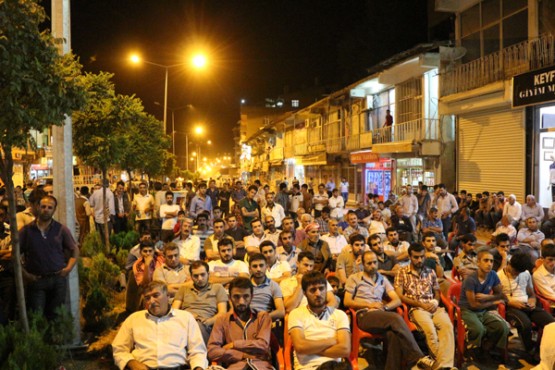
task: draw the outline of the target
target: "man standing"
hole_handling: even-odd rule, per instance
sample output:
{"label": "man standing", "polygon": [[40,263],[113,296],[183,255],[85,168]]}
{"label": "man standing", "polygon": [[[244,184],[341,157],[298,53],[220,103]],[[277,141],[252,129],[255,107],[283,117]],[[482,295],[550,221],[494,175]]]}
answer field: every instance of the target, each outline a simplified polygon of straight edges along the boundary
{"label": "man standing", "polygon": [[212,179],[209,182],[209,187],[206,192],[206,194],[211,200],[211,204],[212,208],[218,206],[219,202],[219,195],[220,191],[216,186],[216,181]]}
{"label": "man standing", "polygon": [[322,209],[328,205],[328,199],[329,197],[325,190],[325,185],[321,183],[318,187],[318,193],[313,196],[313,198],[314,216],[317,218],[321,216]]}
{"label": "man standing", "polygon": [[328,181],[325,186],[328,193],[328,197],[331,197],[332,195],[333,190],[336,189],[336,186],[334,181],[332,177],[330,176]]}
{"label": "man standing", "polygon": [[424,265],[425,249],[419,244],[412,244],[408,249],[410,264],[399,271],[395,279],[395,291],[402,301],[410,307],[410,318],[424,333],[427,345],[435,361],[433,369],[453,368],[454,362],[454,336],[453,327],[448,314],[443,307],[439,307],[440,297],[440,289],[435,272]]}
{"label": "man standing", "polygon": [[209,282],[209,268],[207,263],[203,261],[194,261],[189,268],[190,275],[193,281],[193,285],[182,286],[177,293],[172,305],[173,309],[180,309],[185,310],[192,314],[198,324],[205,343],[208,343],[213,324],[219,316],[226,315],[228,298],[224,287],[220,284],[213,284]]}
{"label": "man standing", "polygon": [[[374,252],[367,251],[363,255],[364,271],[350,276],[345,287],[345,306],[357,310],[356,319],[361,330],[375,334],[383,334],[387,337],[388,349],[385,370],[401,370],[403,361],[410,367],[416,364],[420,368],[432,368],[434,361],[430,356],[424,356],[408,327],[401,316],[393,311],[400,305],[401,301],[390,282],[377,271],[377,258]],[[386,294],[390,300],[385,304],[383,299]]]}
{"label": "man standing", "polygon": [[89,193],[89,188],[86,186],[82,186],[79,193],[75,192],[75,202],[76,220],[79,226],[79,236],[78,240],[80,246],[82,244],[85,238],[90,232],[90,216],[94,213],[91,207],[88,199]]}
{"label": "man standing", "polygon": [[413,233],[416,228],[416,215],[418,211],[418,201],[416,197],[412,192],[412,186],[409,185],[401,190],[401,196],[399,199],[399,203],[402,210],[402,214],[409,219],[412,227]]}
{"label": "man standing", "polygon": [[251,222],[255,219],[260,218],[260,215],[258,205],[254,198],[258,190],[256,186],[252,185],[248,188],[247,196],[242,199],[238,204],[239,209],[240,209],[243,221],[243,227],[248,231],[252,230]]}
{"label": "man standing", "polygon": [[173,229],[177,221],[177,214],[180,209],[179,205],[174,204],[174,193],[168,190],[165,194],[165,199],[166,203],[160,205],[160,211],[159,215],[162,220],[161,233],[161,239],[164,243],[168,242],[173,239]]}
{"label": "man standing", "polygon": [[327,306],[326,301],[328,283],[323,274],[316,272],[310,272],[304,275],[301,282],[303,291],[307,299],[308,304],[294,309],[289,316],[288,329],[294,349],[294,369],[299,370],[314,369],[325,362],[332,361],[338,362],[349,356],[351,349],[351,339],[349,321],[347,315],[343,311]]}
{"label": "man standing", "polygon": [[127,231],[127,224],[128,220],[127,218],[131,209],[131,205],[128,194],[125,191],[125,183],[121,180],[117,182],[116,188],[116,192],[114,198],[115,217],[114,220],[114,232],[116,233],[123,232]]}
{"label": "man standing", "polygon": [[289,194],[287,188],[287,184],[285,183],[280,183],[279,187],[279,191],[275,198],[275,202],[281,205],[284,210],[288,210],[285,212],[288,212],[289,208],[289,202],[290,204],[289,198]]}
{"label": "man standing", "polygon": [[290,196],[289,195],[290,204],[289,208],[290,214],[295,220],[297,217],[297,213],[298,209],[302,206],[303,198],[303,196],[301,192],[300,193],[300,188],[298,184],[294,184],[292,188],[292,192]]}
{"label": "man standing", "polygon": [[206,195],[207,187],[206,183],[201,183],[198,187],[198,191],[196,196],[191,200],[189,211],[189,216],[194,219],[204,211],[208,211],[211,215],[212,209],[212,205],[211,198]]}
{"label": "man standing", "polygon": [[208,358],[221,364],[229,370],[242,370],[247,369],[272,370],[270,349],[271,325],[271,318],[267,312],[259,312],[252,310],[250,305],[253,297],[253,286],[249,278],[239,277],[230,281],[229,293],[232,309],[224,316],[219,317],[215,323],[208,344]]}
{"label": "man standing", "polygon": [[342,178],[340,184],[340,192],[345,204],[347,204],[349,191],[349,182],[345,179],[347,178]]}
{"label": "man standing", "polygon": [[266,193],[266,206],[261,209],[262,216],[264,220],[269,216],[272,216],[274,219],[276,228],[281,228],[282,222],[285,217],[285,212],[283,208],[280,204],[274,202],[274,193]]}
{"label": "man standing", "polygon": [[132,208],[136,215],[136,219],[137,229],[139,233],[150,230],[151,226],[152,218],[152,213],[154,209],[155,204],[153,196],[147,192],[147,185],[144,181],[139,184],[139,194],[136,194],[133,200]]}
{"label": "man standing", "polygon": [[[19,237],[21,248],[21,253],[24,257],[23,275],[28,282],[26,290],[30,309],[39,313],[43,313],[48,320],[54,320],[56,308],[65,304],[67,285],[67,277],[75,265],[79,256],[79,249],[68,228],[52,218],[57,206],[57,200],[52,196],[45,196],[40,201],[40,208],[37,219],[19,231]],[[66,255],[70,256],[66,262]]]}
{"label": "man standing", "polygon": [[312,194],[309,193],[307,184],[303,184],[301,187],[301,192],[303,200],[302,202],[302,206],[305,210],[305,212],[310,214],[312,213],[313,203],[313,198]]}
{"label": "man standing", "polygon": [[[111,233],[113,225],[111,219],[115,215],[114,200],[114,193],[109,189],[107,179],[105,185],[105,189],[99,187],[93,193],[89,199],[89,203],[94,211],[94,218],[96,229],[100,233],[103,243],[106,243],[108,238]],[[106,212],[108,231],[108,236],[105,232],[105,212]],[[105,192],[105,199],[104,196],[104,190]]]}
{"label": "man standing", "polygon": [[443,226],[443,231],[445,239],[447,240],[448,234],[451,230],[451,222],[452,216],[456,213],[459,208],[458,204],[455,198],[452,194],[448,193],[444,184],[439,184],[438,187],[439,195],[434,199],[441,218]]}
{"label": "man standing", "polygon": [[206,347],[204,343],[198,326],[193,316],[189,312],[172,309],[170,305],[166,286],[163,282],[153,281],[148,286],[144,294],[144,299],[147,309],[133,314],[125,320],[112,343],[114,360],[119,369],[143,370],[161,368],[175,369],[182,368],[187,365],[193,370],[203,370],[208,364],[206,358]]}
{"label": "man standing", "polygon": [[340,219],[343,217],[343,213],[345,205],[343,198],[339,195],[339,190],[337,189],[333,189],[331,193],[332,195],[328,200],[328,204],[331,211],[331,215],[330,213],[331,218]]}

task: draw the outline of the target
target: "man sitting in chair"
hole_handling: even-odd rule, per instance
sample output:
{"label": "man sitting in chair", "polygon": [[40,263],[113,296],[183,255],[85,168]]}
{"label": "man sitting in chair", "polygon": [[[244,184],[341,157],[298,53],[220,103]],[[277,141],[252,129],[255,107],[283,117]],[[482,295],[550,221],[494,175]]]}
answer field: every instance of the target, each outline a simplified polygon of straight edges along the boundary
{"label": "man sitting in chair", "polygon": [[312,271],[303,276],[301,283],[303,291],[308,301],[308,305],[298,307],[291,312],[288,322],[288,329],[295,352],[294,359],[294,370],[303,370],[314,369],[324,363],[331,361],[340,362],[342,358],[348,358],[351,348],[351,337],[348,317],[343,311],[327,306],[326,302],[328,282],[323,274],[316,271]]}

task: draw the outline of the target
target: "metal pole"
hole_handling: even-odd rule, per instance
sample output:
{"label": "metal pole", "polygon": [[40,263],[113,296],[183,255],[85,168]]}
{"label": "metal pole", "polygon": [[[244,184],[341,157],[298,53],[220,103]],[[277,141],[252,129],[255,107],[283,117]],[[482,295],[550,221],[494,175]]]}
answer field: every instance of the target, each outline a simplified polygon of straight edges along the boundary
{"label": "metal pole", "polygon": [[201,149],[200,144],[197,144],[197,166],[196,170],[198,173],[199,169],[199,160],[201,156]]}
{"label": "metal pole", "polygon": [[188,143],[189,145],[188,139],[188,135],[187,133],[185,134],[186,138],[186,170],[189,171],[189,156]]}
{"label": "metal pole", "polygon": [[164,101],[164,118],[163,116],[164,131],[165,135],[167,132],[167,116],[168,96],[168,75],[169,67],[165,66],[165,82]]}
{"label": "metal pole", "polygon": [[174,116],[174,112],[172,109],[172,152],[175,158],[175,129],[174,122],[175,124]]}

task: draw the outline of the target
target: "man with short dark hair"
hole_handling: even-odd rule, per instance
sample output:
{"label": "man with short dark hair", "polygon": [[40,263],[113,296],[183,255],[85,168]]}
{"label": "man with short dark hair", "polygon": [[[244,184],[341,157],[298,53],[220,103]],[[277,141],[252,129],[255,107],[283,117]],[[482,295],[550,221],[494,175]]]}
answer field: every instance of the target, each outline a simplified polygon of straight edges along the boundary
{"label": "man with short dark hair", "polygon": [[225,223],[223,219],[215,219],[213,223],[213,231],[214,233],[207,238],[204,244],[204,249],[206,256],[207,260],[214,260],[219,258],[219,254],[217,248],[218,242],[224,238],[228,238],[232,240],[232,237],[226,234],[225,233]]}
{"label": "man with short dark hair", "polygon": [[233,241],[225,238],[218,242],[218,248],[220,259],[211,261],[209,262],[210,282],[215,283],[227,284],[236,277],[240,276],[247,277],[249,276],[249,269],[245,262],[239,260],[233,259]]}
{"label": "man with short dark hair", "polygon": [[179,205],[174,204],[174,193],[168,190],[165,194],[165,199],[166,203],[160,205],[159,211],[159,215],[162,220],[161,231],[160,239],[165,243],[173,239],[173,229],[177,221],[177,214],[180,209]]}
{"label": "man with short dark hair", "polygon": [[[376,334],[385,334],[388,345],[387,357],[385,370],[396,370],[404,368],[400,365],[404,362],[410,367],[416,364],[420,368],[432,368],[434,361],[430,356],[424,356],[413,336],[402,317],[393,311],[400,305],[401,301],[390,282],[377,271],[377,258],[374,252],[368,251],[363,254],[364,271],[350,276],[345,287],[344,305],[357,311],[355,318],[361,330]],[[385,296],[389,298],[388,302],[383,301]]]}
{"label": "man with short dark hair", "polygon": [[246,253],[244,242],[244,238],[250,234],[242,227],[238,224],[237,219],[235,215],[231,214],[232,215],[227,216],[227,228],[225,231],[226,234],[232,237],[235,242],[235,252],[234,258],[238,260],[243,260]]}
{"label": "man with short dark hair", "polygon": [[253,286],[249,278],[237,277],[229,283],[229,295],[232,308],[227,314],[218,318],[215,323],[208,344],[208,358],[225,366],[229,370],[242,370],[247,369],[272,370],[270,349],[271,327],[271,318],[267,312],[254,310],[250,307],[253,296]]}
{"label": "man with short dark hair", "polygon": [[269,240],[265,240],[260,245],[260,253],[266,258],[267,266],[267,276],[279,284],[282,280],[292,275],[291,268],[288,262],[286,261],[279,260],[276,251],[276,247],[274,243]]}
{"label": "man with short dark hair", "polygon": [[404,266],[408,265],[409,261],[408,254],[408,247],[410,246],[408,242],[399,240],[399,233],[395,228],[391,227],[386,230],[387,241],[384,244],[384,252],[391,257],[395,259],[400,266]]}
{"label": "man with short dark hair", "polygon": [[270,316],[273,320],[281,319],[285,316],[285,311],[282,293],[278,283],[267,277],[267,264],[264,255],[257,253],[250,256],[249,263],[249,270],[254,289],[251,305],[257,312],[264,311],[269,312]]}
{"label": "man with short dark hair", "polygon": [[293,234],[289,231],[282,231],[279,237],[279,241],[281,245],[276,248],[276,253],[281,261],[286,261],[290,265],[292,274],[296,274],[297,270],[297,257],[298,253],[297,249],[293,243]]}
{"label": "man with short dark hair", "polygon": [[163,264],[155,269],[153,276],[153,280],[162,281],[166,283],[171,302],[180,288],[184,286],[187,281],[190,280],[190,276],[185,266],[181,263],[179,247],[176,243],[170,242],[165,245],[163,250],[164,262]]}
{"label": "man with short dark hair", "polygon": [[21,247],[21,253],[24,257],[23,274],[27,282],[26,288],[27,300],[30,309],[42,314],[49,320],[55,319],[56,309],[65,304],[65,300],[67,288],[67,278],[74,267],[79,256],[79,249],[68,228],[52,218],[57,206],[57,200],[52,196],[44,196],[39,203],[39,210],[36,220],[22,228],[19,232],[19,240]]}
{"label": "man with short dark hair", "polygon": [[189,216],[194,219],[197,219],[198,216],[205,211],[208,211],[211,215],[212,207],[212,202],[210,197],[206,195],[207,187],[206,183],[200,183],[197,190],[197,193],[191,201],[189,208]]}
{"label": "man with short dark hair", "polygon": [[391,283],[393,283],[394,278],[397,272],[400,267],[397,263],[394,257],[390,256],[384,252],[384,248],[381,236],[378,234],[372,234],[368,239],[368,244],[373,252],[376,254],[378,262],[378,271],[381,275],[386,276]]}
{"label": "man with short dark hair", "polygon": [[256,218],[251,221],[251,226],[252,234],[244,238],[244,243],[246,251],[249,255],[260,252],[259,245],[265,240],[269,240],[264,230],[263,225],[260,219]]}
{"label": "man with short dark hair", "polygon": [[248,231],[252,231],[251,222],[255,219],[259,219],[260,215],[259,211],[258,204],[254,199],[258,190],[258,189],[255,185],[251,185],[248,189],[247,195],[237,204],[241,212],[242,217],[243,221],[243,227]]}
{"label": "man with short dark hair", "polygon": [[225,315],[227,308],[227,303],[228,299],[227,294],[223,286],[217,283],[213,284],[209,282],[209,267],[207,263],[203,261],[195,261],[189,266],[189,270],[193,283],[192,285],[182,286],[177,293],[173,302],[172,307],[176,309],[182,309],[191,313],[197,322],[201,331],[205,343],[207,343],[214,323],[219,316]]}
{"label": "man with short dark hair", "polygon": [[272,241],[275,245],[277,245],[279,241],[279,237],[280,231],[279,229],[278,231],[275,225],[275,221],[273,216],[267,215],[264,219],[264,223],[266,227],[265,231],[264,231],[266,235],[268,240]]}
{"label": "man with short dark hair", "polygon": [[510,331],[506,322],[498,315],[490,311],[498,304],[507,301],[507,298],[503,292],[502,285],[496,272],[492,270],[493,266],[493,257],[489,251],[483,250],[478,253],[477,258],[477,271],[467,276],[463,281],[459,303],[461,310],[461,314],[465,324],[466,329],[467,347],[472,357],[482,357],[486,354],[483,347],[483,342],[486,338],[499,350],[504,351],[507,343],[508,335]]}
{"label": "man with short dark hair", "polygon": [[435,271],[423,265],[426,252],[425,247],[415,243],[410,246],[408,250],[410,260],[410,264],[400,269],[395,279],[395,291],[402,301],[410,307],[410,318],[425,335],[428,348],[435,361],[433,367],[434,369],[453,368],[455,351],[453,327],[448,314],[443,307],[439,307],[440,297],[440,289]]}
{"label": "man with short dark hair", "polygon": [[476,237],[472,234],[468,234],[463,236],[460,240],[460,244],[463,250],[454,258],[453,263],[453,267],[459,275],[461,280],[463,280],[469,275],[477,271],[478,269],[475,249]]}
{"label": "man with short dark hair", "polygon": [[195,235],[192,235],[192,220],[187,218],[182,221],[181,226],[180,235],[172,241],[179,246],[180,252],[180,260],[184,265],[189,265],[191,261],[200,259],[201,243],[199,237]]}
{"label": "man with short dark hair", "polygon": [[549,300],[551,305],[555,307],[555,244],[551,243],[543,244],[541,251],[543,259],[543,263],[533,272],[533,280],[536,287],[541,296]]}
{"label": "man with short dark hair", "polygon": [[532,340],[532,324],[534,324],[537,330],[543,330],[544,326],[549,324],[555,321],[552,315],[543,310],[542,306],[537,303],[531,276],[528,270],[532,267],[532,261],[529,255],[524,253],[515,253],[505,268],[498,272],[498,276],[501,282],[503,292],[508,299],[506,313],[506,320],[517,329],[520,337],[528,354],[528,358],[529,362],[538,363],[537,355],[534,344]]}
{"label": "man with short dark hair", "polygon": [[[118,233],[120,232],[127,231],[128,216],[131,210],[131,205],[129,197],[125,189],[125,183],[121,180],[117,182],[116,191],[114,195],[114,206],[115,210],[114,225],[114,233]],[[88,217],[86,218],[87,224],[89,223]],[[81,239],[79,243],[82,243]],[[88,187],[87,192],[88,194]]]}
{"label": "man with short dark hair", "polygon": [[[317,218],[321,216],[321,213],[324,208],[328,206],[328,201],[329,197],[326,191],[325,186],[324,184],[320,184],[319,186],[318,184],[318,193],[314,194],[313,199],[314,212],[314,216]],[[329,210],[328,213],[329,215]]]}
{"label": "man with short dark hair", "polygon": [[365,237],[360,234],[352,234],[350,238],[350,244],[351,248],[347,248],[338,256],[336,267],[336,274],[343,286],[346,282],[348,277],[363,270],[362,261],[362,255],[365,250]]}
{"label": "man with short dark hair", "polygon": [[350,325],[347,315],[343,311],[327,306],[326,301],[328,283],[322,273],[313,271],[303,276],[301,283],[303,292],[307,299],[308,304],[294,309],[289,316],[288,323],[288,329],[294,350],[294,369],[299,370],[314,369],[329,361],[338,362],[349,356],[351,349]]}
{"label": "man with short dark hair", "polygon": [[266,205],[260,209],[263,217],[265,221],[268,217],[273,217],[274,221],[275,228],[281,228],[282,221],[285,217],[285,211],[282,206],[274,201],[274,193],[270,193],[265,194]]}
{"label": "man with short dark hair", "polygon": [[353,211],[349,211],[346,216],[349,226],[343,231],[343,235],[344,235],[346,239],[349,239],[351,235],[355,234],[359,234],[363,236],[365,240],[369,236],[368,231],[366,228],[360,226],[358,222],[359,221],[357,216],[355,212]]}
{"label": "man with short dark hair", "polygon": [[136,312],[127,318],[122,325],[112,343],[113,355],[115,363],[120,370],[127,369],[179,369],[187,366],[193,370],[202,370],[207,367],[206,350],[199,328],[193,316],[189,312],[172,309],[169,303],[169,297],[166,286],[163,282],[154,281],[149,284],[144,293],[144,299],[147,309]]}
{"label": "man with short dark hair", "polygon": [[[139,185],[139,193],[134,196],[132,204],[132,208],[135,213],[135,217],[136,227],[139,233],[150,230],[151,226],[152,216],[152,212],[154,211],[155,205],[154,197],[148,193],[148,190],[146,182],[141,182]],[[113,193],[110,198],[112,204],[113,202]],[[103,199],[99,194],[98,199]],[[116,213],[111,210],[110,214]],[[92,200],[90,205],[93,206]],[[100,189],[102,194],[103,189]],[[110,189],[106,189],[107,192]],[[95,196],[96,191],[93,195]]]}

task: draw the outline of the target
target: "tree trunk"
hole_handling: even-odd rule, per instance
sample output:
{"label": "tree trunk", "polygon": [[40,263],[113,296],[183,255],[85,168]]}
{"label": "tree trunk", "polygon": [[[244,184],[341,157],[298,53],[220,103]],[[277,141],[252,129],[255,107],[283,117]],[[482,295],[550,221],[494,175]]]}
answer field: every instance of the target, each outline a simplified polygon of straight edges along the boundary
{"label": "tree trunk", "polygon": [[22,325],[26,333],[30,332],[26,308],[25,295],[22,272],[21,257],[19,241],[19,235],[16,218],[16,206],[13,179],[13,168],[12,147],[7,145],[2,147],[4,153],[4,157],[0,162],[0,175],[6,186],[7,193],[9,204],[9,211],[10,229],[12,248],[12,259],[14,266],[14,271],[16,286],[16,292],[19,309],[19,317]]}
{"label": "tree trunk", "polygon": [[104,218],[103,219],[104,223],[103,225],[104,231],[106,254],[107,256],[110,252],[109,231],[108,221],[109,223],[109,206],[106,200],[107,175],[106,169],[102,169],[102,183],[103,195],[102,199],[103,209],[103,214]]}
{"label": "tree trunk", "polygon": [[134,198],[133,187],[132,179],[131,175],[131,171],[130,169],[126,169],[126,173],[127,171],[129,181],[128,182],[128,189],[127,189],[130,202],[132,202]]}

